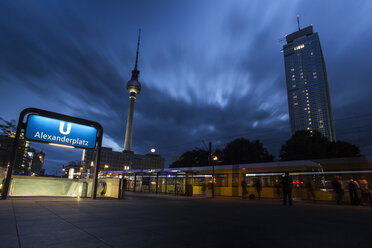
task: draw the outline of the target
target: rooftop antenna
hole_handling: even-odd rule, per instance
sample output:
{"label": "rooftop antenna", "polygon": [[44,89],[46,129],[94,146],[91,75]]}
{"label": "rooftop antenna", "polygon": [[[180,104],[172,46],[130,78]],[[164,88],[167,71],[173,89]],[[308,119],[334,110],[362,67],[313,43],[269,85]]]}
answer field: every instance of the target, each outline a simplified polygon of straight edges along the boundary
{"label": "rooftop antenna", "polygon": [[300,31],[300,26],[299,15],[297,15],[297,21],[298,27],[298,31]]}
{"label": "rooftop antenna", "polygon": [[137,46],[136,57],[135,66],[134,70],[138,71],[137,70],[138,58],[139,50],[140,40],[141,28],[139,29],[138,40]]}

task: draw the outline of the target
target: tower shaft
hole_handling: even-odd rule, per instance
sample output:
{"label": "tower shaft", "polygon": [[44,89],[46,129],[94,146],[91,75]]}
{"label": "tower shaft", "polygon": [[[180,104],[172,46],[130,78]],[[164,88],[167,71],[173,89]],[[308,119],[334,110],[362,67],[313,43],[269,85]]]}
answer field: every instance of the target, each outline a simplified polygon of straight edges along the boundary
{"label": "tower shaft", "polygon": [[136,95],[132,93],[129,98],[129,107],[127,123],[126,128],[126,133],[124,145],[124,151],[131,151],[132,142],[133,126],[134,107],[136,96]]}

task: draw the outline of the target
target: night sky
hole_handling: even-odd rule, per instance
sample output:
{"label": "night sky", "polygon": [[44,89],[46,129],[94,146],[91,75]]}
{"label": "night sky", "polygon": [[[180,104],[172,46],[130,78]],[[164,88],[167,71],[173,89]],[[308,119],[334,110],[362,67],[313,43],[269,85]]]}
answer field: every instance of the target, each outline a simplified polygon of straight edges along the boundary
{"label": "night sky", "polygon": [[[205,149],[204,143],[212,141],[214,148],[223,148],[226,143],[236,138],[260,139],[277,160],[281,145],[290,137],[287,99],[281,38],[297,29],[296,15],[299,14],[302,28],[313,23],[314,31],[319,33],[326,64],[337,139],[347,141],[360,146],[363,154],[372,156],[372,102],[371,98],[372,88],[371,72],[372,66],[372,1],[366,1],[215,1],[49,1],[0,1],[0,116],[6,120],[17,119],[21,110],[28,107],[35,107],[100,122],[104,129],[104,144],[120,152],[123,148],[129,100],[125,86],[130,77],[134,66],[138,29],[142,27],[139,66],[142,91],[137,97],[134,117],[133,150],[139,154],[149,153],[150,148],[156,148],[158,153],[167,158],[166,165],[171,162],[171,158],[196,147]],[[65,162],[81,159],[82,150],[51,147],[32,142],[33,146],[46,152],[45,166],[48,173],[55,173]]]}

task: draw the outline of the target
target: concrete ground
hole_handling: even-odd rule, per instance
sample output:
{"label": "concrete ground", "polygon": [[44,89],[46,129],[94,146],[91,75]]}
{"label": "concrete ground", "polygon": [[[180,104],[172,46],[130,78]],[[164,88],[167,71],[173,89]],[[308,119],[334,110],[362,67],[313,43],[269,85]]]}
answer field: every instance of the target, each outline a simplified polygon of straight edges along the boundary
{"label": "concrete ground", "polygon": [[129,193],[124,200],[102,199],[98,200],[62,198],[12,198],[0,202],[0,247],[130,247],[232,247],[359,247],[372,247],[372,207],[358,207],[296,202],[294,206],[283,206],[276,200],[251,201],[234,198],[217,198],[213,199],[196,197],[191,198],[183,197]]}

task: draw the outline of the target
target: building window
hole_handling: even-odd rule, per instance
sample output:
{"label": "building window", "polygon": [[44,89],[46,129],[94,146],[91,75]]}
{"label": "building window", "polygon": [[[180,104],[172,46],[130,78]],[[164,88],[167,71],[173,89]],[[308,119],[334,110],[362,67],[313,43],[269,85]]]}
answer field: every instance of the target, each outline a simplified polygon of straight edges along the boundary
{"label": "building window", "polygon": [[299,45],[295,47],[294,48],[295,52],[297,50],[303,49],[304,48],[304,44],[300,44],[302,45]]}

